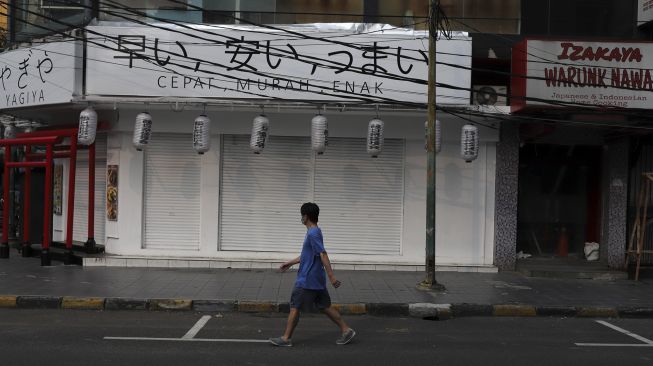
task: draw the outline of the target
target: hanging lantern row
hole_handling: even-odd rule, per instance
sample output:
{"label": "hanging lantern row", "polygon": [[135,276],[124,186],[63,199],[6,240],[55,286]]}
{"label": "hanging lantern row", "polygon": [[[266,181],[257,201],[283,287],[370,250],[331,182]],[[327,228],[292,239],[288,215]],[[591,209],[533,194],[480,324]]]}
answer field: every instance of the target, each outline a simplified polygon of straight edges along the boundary
{"label": "hanging lantern row", "polygon": [[149,142],[151,136],[152,120],[151,115],[146,112],[142,112],[137,115],[135,121],[135,125],[133,139],[133,145],[136,147],[137,151],[142,151],[146,147]]}
{"label": "hanging lantern row", "polygon": [[254,118],[250,142],[250,147],[255,154],[260,154],[265,147],[268,139],[269,133],[269,119],[264,115],[262,114]]}
{"label": "hanging lantern row", "polygon": [[370,120],[368,125],[367,144],[367,154],[376,159],[381,152],[383,148],[384,140],[384,122],[377,118]]}
{"label": "hanging lantern row", "polygon": [[[477,127],[469,124],[463,126],[461,133],[461,157],[468,163],[477,159],[479,151],[479,132]],[[324,153],[328,144],[328,119],[319,113],[311,120],[311,140],[312,150],[320,155]],[[269,136],[269,119],[262,113],[254,118],[250,141],[250,148],[255,154],[259,154],[265,149]],[[200,155],[210,150],[210,119],[203,113],[195,119],[193,133],[193,147]],[[383,150],[384,140],[384,122],[378,118],[373,118],[368,125],[367,142],[366,146],[368,155],[376,159]],[[89,145],[94,142],[97,129],[97,113],[89,106],[80,115],[80,121],[78,137],[80,144]],[[148,145],[151,135],[152,123],[151,115],[145,111],[136,116],[133,140],[134,145],[139,152]],[[435,152],[439,153],[442,148],[442,133],[440,120],[435,120]],[[16,129],[11,123],[5,127],[4,138],[16,138]],[[425,129],[428,129],[428,122],[425,122]]]}
{"label": "hanging lantern row", "polygon": [[210,150],[210,125],[211,121],[206,115],[202,114],[196,118],[194,122],[193,137],[193,147],[198,154],[203,154]]}
{"label": "hanging lantern row", "polygon": [[[442,142],[441,125],[440,121],[436,119],[435,122],[435,152],[438,153],[441,151],[442,146]],[[428,150],[428,142],[429,138],[428,127],[428,121],[425,121],[425,150]]]}
{"label": "hanging lantern row", "polygon": [[312,150],[316,152],[319,156],[324,153],[328,144],[328,122],[326,117],[320,114],[319,114],[312,118],[311,125],[311,134]]}
{"label": "hanging lantern row", "polygon": [[79,117],[78,136],[78,143],[85,146],[92,145],[95,141],[97,130],[98,116],[95,110],[90,106],[81,112]]}
{"label": "hanging lantern row", "polygon": [[465,162],[470,163],[478,157],[479,147],[479,138],[478,127],[468,124],[463,126],[461,136],[461,155]]}
{"label": "hanging lantern row", "polygon": [[12,124],[7,124],[4,130],[4,135],[3,135],[5,139],[12,139],[16,138],[17,131],[15,126]]}

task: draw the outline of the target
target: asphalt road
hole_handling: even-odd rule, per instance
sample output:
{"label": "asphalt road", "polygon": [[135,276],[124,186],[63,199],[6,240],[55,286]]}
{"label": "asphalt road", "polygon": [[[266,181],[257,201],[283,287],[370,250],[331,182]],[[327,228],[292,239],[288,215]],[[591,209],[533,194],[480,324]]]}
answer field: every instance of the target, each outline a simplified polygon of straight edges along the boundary
{"label": "asphalt road", "polygon": [[[529,318],[464,318],[438,322],[415,319],[383,318],[352,316],[346,318],[359,334],[351,344],[342,347],[335,344],[338,332],[335,326],[320,315],[305,316],[301,319],[292,348],[277,348],[265,343],[258,343],[281,333],[286,320],[281,315],[261,316],[232,313],[217,316],[197,313],[72,311],[68,310],[28,310],[0,309],[0,361],[2,365],[93,365],[322,365],[556,365],[653,365],[653,340],[649,346],[641,346],[653,338],[653,320],[622,319],[608,320],[605,325],[591,319]],[[622,346],[580,346],[576,343],[622,344]],[[106,337],[134,337],[134,339],[110,339]],[[237,340],[232,342],[214,341],[217,339]],[[633,334],[624,334],[625,329]]]}

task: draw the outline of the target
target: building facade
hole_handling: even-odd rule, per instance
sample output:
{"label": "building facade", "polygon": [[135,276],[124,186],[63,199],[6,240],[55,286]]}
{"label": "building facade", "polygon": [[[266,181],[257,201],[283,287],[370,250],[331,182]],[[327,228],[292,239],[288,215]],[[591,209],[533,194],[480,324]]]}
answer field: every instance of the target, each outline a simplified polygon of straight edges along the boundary
{"label": "building facade", "polygon": [[[426,181],[425,124],[427,34],[423,29],[424,3],[407,1],[390,7],[383,2],[361,2],[359,7],[313,9],[279,1],[274,8],[247,8],[257,2],[239,2],[241,8],[205,8],[203,2],[161,6],[148,1],[124,20],[127,7],[83,4],[64,9],[52,7],[51,25],[95,19],[78,31],[48,38],[46,43],[9,50],[5,55],[20,76],[20,62],[31,56],[35,65],[53,63],[51,70],[35,68],[22,79],[6,83],[4,112],[29,121],[41,121],[48,128],[66,126],[76,122],[81,110],[91,105],[106,127],[98,133],[96,143],[95,240],[105,248],[105,256],[85,260],[85,265],[271,268],[299,251],[304,233],[298,217],[301,203],[314,200],[321,206],[320,224],[336,268],[363,269],[422,270],[424,261]],[[438,155],[437,188],[437,262],[440,269],[495,271],[495,187],[498,129],[483,117],[441,113],[442,149]],[[438,104],[453,111],[465,110],[470,104],[472,40],[466,33],[456,32],[451,39],[438,40],[438,82],[455,88],[438,87]],[[73,240],[85,241],[88,161],[83,151],[77,163]],[[479,127],[478,159],[467,164],[461,157],[461,128],[470,121]],[[313,22],[321,10],[340,15],[329,22],[378,18],[409,28],[358,23],[303,24],[271,27],[259,24]],[[319,113],[328,119],[328,145],[323,155],[311,149],[311,120]],[[201,114],[211,119],[210,150],[200,155],[193,148],[194,123]],[[370,120],[383,120],[385,143],[379,157],[371,157],[366,148]],[[252,121],[262,114],[269,120],[269,137],[259,155],[251,149]],[[151,121],[151,139],[140,151],[134,145],[135,120],[146,111]],[[65,240],[67,206],[53,214],[53,240]],[[67,188],[69,164],[61,159],[61,186]],[[13,11],[33,17],[40,16],[24,5],[16,4]],[[60,199],[65,203],[69,194],[63,188]],[[12,36],[19,43],[21,31]]]}
{"label": "building facade", "polygon": [[[506,208],[502,214],[497,211],[497,220],[510,223],[497,230],[496,253],[500,268],[511,269],[520,263],[519,254],[583,265],[585,261],[585,246],[589,243],[598,243],[600,247],[600,262],[613,269],[624,268],[624,256],[632,229],[642,172],[647,171],[638,148],[646,138],[649,119],[646,112],[651,108],[651,85],[647,78],[650,71],[646,60],[651,57],[645,22],[637,18],[644,5],[642,1],[611,2],[607,1],[565,1],[543,0],[522,2],[520,36],[506,43],[511,47],[510,88],[513,124],[502,124],[501,139],[497,149],[498,175],[497,207]],[[486,47],[501,47],[497,40],[490,38]],[[607,52],[613,55],[601,56],[596,52]],[[506,53],[498,52],[500,58],[506,58]]]}

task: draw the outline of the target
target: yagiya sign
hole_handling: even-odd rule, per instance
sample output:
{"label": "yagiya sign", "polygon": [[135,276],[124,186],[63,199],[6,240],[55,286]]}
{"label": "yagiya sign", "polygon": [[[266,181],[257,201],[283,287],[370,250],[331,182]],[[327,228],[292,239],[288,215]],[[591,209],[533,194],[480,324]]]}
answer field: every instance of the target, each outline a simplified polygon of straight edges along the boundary
{"label": "yagiya sign", "polygon": [[65,42],[53,42],[26,48],[22,48],[5,52],[0,55],[0,109],[7,109],[65,103],[71,102],[75,88],[76,72],[75,65],[76,43],[72,41]]}
{"label": "yagiya sign", "polygon": [[[513,54],[512,109],[516,110],[531,105],[572,106],[577,103],[600,106],[628,108],[653,108],[653,44],[647,43],[583,42],[567,41],[546,41],[526,40],[514,47]],[[524,101],[523,96],[530,99]]]}
{"label": "yagiya sign", "polygon": [[[89,35],[87,67],[87,94],[102,96],[133,96],[306,100],[328,101],[349,100],[401,101],[427,103],[427,61],[428,41],[425,33],[399,30],[367,34],[306,32],[310,38],[262,28],[226,28],[209,27],[194,29],[171,27],[171,31],[146,27],[91,26]],[[471,82],[471,39],[461,36],[456,39],[440,41],[438,46],[443,55],[437,60],[461,66],[457,67],[438,65],[438,82],[469,89]],[[468,104],[470,91],[440,88],[438,92],[439,104]]]}

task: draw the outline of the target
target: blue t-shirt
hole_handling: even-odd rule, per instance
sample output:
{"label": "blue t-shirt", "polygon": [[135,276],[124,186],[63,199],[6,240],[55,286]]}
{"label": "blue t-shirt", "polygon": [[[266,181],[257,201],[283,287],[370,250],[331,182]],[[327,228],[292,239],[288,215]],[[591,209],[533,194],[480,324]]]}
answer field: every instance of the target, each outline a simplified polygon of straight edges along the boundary
{"label": "blue t-shirt", "polygon": [[313,227],[308,230],[304,241],[300,257],[300,263],[296,282],[294,286],[301,288],[315,290],[319,290],[326,289],[326,279],[324,267],[321,261],[320,254],[325,251],[323,243],[323,237],[320,227]]}

